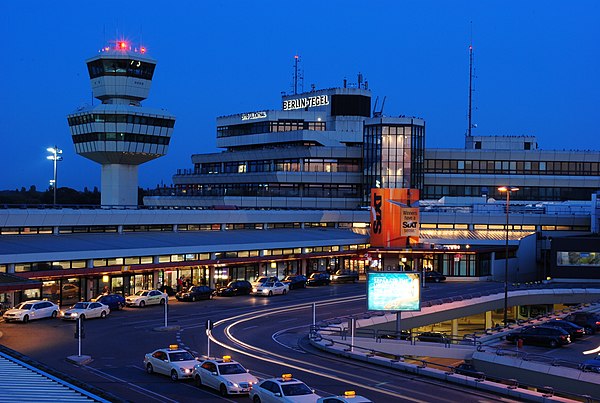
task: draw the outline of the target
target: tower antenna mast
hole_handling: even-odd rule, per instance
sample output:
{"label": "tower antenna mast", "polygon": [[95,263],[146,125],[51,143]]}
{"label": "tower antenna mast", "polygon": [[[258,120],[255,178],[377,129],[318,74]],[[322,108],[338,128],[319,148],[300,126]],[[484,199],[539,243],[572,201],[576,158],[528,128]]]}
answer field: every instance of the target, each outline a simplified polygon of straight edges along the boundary
{"label": "tower antenna mast", "polygon": [[299,55],[296,54],[294,57],[294,95],[298,94],[298,85],[300,77],[299,74]]}
{"label": "tower antenna mast", "polygon": [[469,85],[468,108],[468,129],[466,134],[469,138],[472,134],[472,130],[473,126],[472,121],[472,96],[473,90],[472,86],[473,78],[473,57],[472,34],[472,23],[471,26],[471,38],[469,48]]}

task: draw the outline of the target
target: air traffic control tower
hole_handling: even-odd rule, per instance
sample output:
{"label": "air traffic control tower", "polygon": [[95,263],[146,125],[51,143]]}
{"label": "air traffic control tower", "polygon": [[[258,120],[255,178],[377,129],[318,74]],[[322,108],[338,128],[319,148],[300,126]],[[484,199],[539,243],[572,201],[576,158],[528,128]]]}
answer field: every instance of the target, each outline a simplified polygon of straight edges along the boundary
{"label": "air traffic control tower", "polygon": [[101,190],[101,205],[106,206],[138,206],[138,165],[166,155],[176,118],[162,110],[141,106],[141,101],[147,98],[156,64],[156,61],[146,56],[145,47],[133,48],[128,41],[117,41],[113,46],[103,48],[98,55],[86,61],[94,97],[102,102],[98,106],[82,107],[67,117],[76,152],[81,155],[102,165]]}

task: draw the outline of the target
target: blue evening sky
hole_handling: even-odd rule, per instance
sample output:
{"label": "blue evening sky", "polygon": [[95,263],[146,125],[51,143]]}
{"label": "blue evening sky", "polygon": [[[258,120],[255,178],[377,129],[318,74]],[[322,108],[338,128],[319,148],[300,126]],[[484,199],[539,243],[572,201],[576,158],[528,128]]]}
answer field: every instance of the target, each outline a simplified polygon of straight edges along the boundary
{"label": "blue evening sky", "polygon": [[216,116],[266,109],[280,109],[280,93],[292,90],[293,56],[299,53],[304,74],[304,89],[340,86],[344,78],[353,83],[361,71],[375,97],[387,97],[384,114],[416,116],[426,119],[426,146],[461,148],[467,125],[468,75],[468,47],[472,33],[475,54],[474,135],[536,135],[542,149],[600,150],[600,1],[397,1],[280,1],[0,1],[0,36],[4,38],[0,60],[0,135],[2,139],[4,175],[0,178],[0,190],[34,186],[45,190],[52,175],[52,162],[47,160],[46,148],[55,145],[64,150],[64,161],[59,163],[58,184],[78,189],[100,187],[100,165],[75,154],[65,115],[92,101],[85,61],[111,40],[124,38],[147,47],[149,55],[158,61],[150,96],[142,105],[167,109],[178,118],[167,156],[140,166],[140,186],[145,188],[170,183],[177,168],[192,168],[190,154],[215,151]]}

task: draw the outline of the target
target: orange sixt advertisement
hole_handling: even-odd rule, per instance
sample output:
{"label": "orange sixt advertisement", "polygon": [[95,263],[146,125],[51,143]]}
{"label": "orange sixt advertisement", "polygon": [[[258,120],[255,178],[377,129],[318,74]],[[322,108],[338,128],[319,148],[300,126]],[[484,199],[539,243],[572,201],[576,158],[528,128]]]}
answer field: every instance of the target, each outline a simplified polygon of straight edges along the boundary
{"label": "orange sixt advertisement", "polygon": [[419,193],[418,189],[392,188],[373,188],[371,191],[371,235],[370,242],[371,246],[380,247],[405,247],[411,244],[419,242],[419,211],[418,207]]}

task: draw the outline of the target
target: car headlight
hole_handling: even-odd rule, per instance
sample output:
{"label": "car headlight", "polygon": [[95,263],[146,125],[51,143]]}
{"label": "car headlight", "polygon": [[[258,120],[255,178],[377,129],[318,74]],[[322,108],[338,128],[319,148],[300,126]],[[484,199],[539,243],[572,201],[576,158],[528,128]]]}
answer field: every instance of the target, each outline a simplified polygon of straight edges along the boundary
{"label": "car headlight", "polygon": [[260,292],[264,293],[268,293],[269,290],[265,289],[264,289]]}

